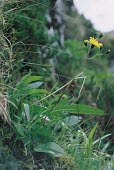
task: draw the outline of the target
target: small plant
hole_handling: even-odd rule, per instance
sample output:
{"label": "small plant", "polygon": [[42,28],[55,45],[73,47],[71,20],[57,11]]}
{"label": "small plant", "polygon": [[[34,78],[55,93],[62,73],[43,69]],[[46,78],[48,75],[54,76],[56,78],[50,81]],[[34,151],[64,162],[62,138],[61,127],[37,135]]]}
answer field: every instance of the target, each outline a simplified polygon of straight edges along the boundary
{"label": "small plant", "polygon": [[[85,47],[81,41],[69,39],[65,40],[65,46],[63,51],[58,42],[59,36],[57,32],[52,37],[48,34],[50,26],[50,22],[55,22],[53,16],[51,19],[46,15],[57,10],[49,6],[51,2],[50,0],[45,3],[44,1],[35,2],[35,1],[28,3],[28,1],[23,2],[13,1],[5,1],[1,3],[2,7],[0,21],[2,21],[2,31],[0,36],[1,52],[1,62],[0,69],[1,73],[0,85],[1,83],[0,94],[0,116],[1,120],[0,131],[1,144],[0,155],[0,168],[5,169],[44,169],[77,170],[101,170],[113,170],[114,165],[112,156],[105,152],[110,145],[107,138],[112,134],[103,132],[99,136],[99,123],[95,119],[95,115],[101,118],[102,116],[106,115],[104,110],[99,108],[103,105],[97,105],[104,81],[106,77],[110,79],[110,75],[105,71],[106,61],[102,62],[102,56],[110,53],[110,50],[105,50],[103,43],[99,42],[103,35],[98,33],[95,34],[87,40],[84,40]],[[57,75],[53,83],[50,71],[53,72],[53,76]],[[57,66],[53,65],[54,63],[50,61],[56,58]],[[99,63],[97,70],[95,66]],[[102,67],[104,72],[101,73]],[[48,18],[49,23],[46,22]]]}
{"label": "small plant", "polygon": [[[55,102],[53,96],[54,95],[56,91],[49,93],[49,91],[40,88],[43,84],[41,76],[31,76],[31,74],[27,74],[29,75],[24,76],[20,82],[16,87],[9,90],[9,95],[8,93],[10,104],[9,102],[9,107],[10,113],[14,112],[13,113],[11,117],[11,123],[16,131],[15,133],[17,134],[18,138],[23,141],[24,146],[31,151],[35,146],[35,151],[39,152],[43,152],[52,153],[51,149],[51,147],[54,153],[54,148],[56,148],[55,151],[55,156],[59,155],[56,152],[57,148],[59,152],[64,153],[62,148],[55,143],[53,143],[54,141],[54,137],[56,134],[55,128],[59,127],[63,120],[69,122],[67,121],[71,119],[71,124],[72,122],[72,116],[69,115],[69,113],[74,114],[91,114],[89,115],[95,114],[102,115],[104,114],[102,110],[81,104],[70,104],[68,100],[62,97],[61,101],[59,97]],[[70,82],[65,85],[63,86],[67,86]],[[49,103],[49,98],[52,98]],[[57,122],[59,122],[58,126]]]}

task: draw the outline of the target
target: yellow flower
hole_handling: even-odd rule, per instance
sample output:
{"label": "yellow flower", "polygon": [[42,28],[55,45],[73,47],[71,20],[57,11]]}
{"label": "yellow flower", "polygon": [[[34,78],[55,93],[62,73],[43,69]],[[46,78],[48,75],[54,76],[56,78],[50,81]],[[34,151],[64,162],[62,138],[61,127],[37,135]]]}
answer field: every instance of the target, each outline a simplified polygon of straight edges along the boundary
{"label": "yellow flower", "polygon": [[103,46],[103,44],[98,42],[98,40],[93,37],[89,37],[91,38],[88,40],[84,40],[84,43],[87,47],[87,43],[89,43],[93,46],[95,46],[99,48],[100,50]]}

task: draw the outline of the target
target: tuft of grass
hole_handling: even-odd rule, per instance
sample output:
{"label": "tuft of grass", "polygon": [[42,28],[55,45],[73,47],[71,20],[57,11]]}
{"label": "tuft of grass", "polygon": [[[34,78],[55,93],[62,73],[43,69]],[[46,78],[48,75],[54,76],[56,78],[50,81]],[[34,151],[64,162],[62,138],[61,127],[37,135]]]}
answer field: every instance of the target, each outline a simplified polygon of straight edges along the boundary
{"label": "tuft of grass", "polygon": [[[108,146],[107,142],[103,149],[101,143],[104,138],[109,137],[109,134],[98,139],[96,139],[96,134],[98,126],[98,122],[91,128],[82,128],[84,123],[82,114],[88,114],[95,115],[93,114],[104,115],[102,110],[89,106],[81,104],[72,104],[72,102],[66,94],[66,90],[69,88],[73,81],[76,81],[81,78],[83,81],[77,98],[79,99],[85,82],[85,77],[83,72],[74,77],[61,87],[56,87],[56,84],[51,91],[46,89],[45,81],[42,76],[34,75],[31,70],[28,75],[20,76],[25,73],[19,73],[20,77],[16,76],[21,67],[20,62],[24,59],[17,61],[14,56],[18,56],[18,50],[14,54],[12,41],[8,34],[4,35],[4,31],[10,24],[7,18],[11,11],[15,10],[15,6],[11,9],[5,8],[15,4],[17,5],[19,1],[6,1],[1,2],[1,12],[2,14],[0,20],[3,29],[0,34],[0,42],[1,46],[0,59],[1,62],[0,67],[0,82],[1,86],[0,91],[0,115],[1,119],[0,137],[2,141],[0,152],[0,168],[5,169],[9,168],[14,170],[21,169],[31,169],[74,170],[102,170],[109,169],[113,170],[113,157],[104,152]],[[26,55],[26,49],[22,54]],[[32,62],[26,62],[26,66]],[[35,62],[30,65],[35,66]],[[43,4],[44,8],[48,5]],[[42,69],[44,65],[40,65]],[[43,68],[45,74],[46,70]],[[62,52],[62,50],[58,52]]]}

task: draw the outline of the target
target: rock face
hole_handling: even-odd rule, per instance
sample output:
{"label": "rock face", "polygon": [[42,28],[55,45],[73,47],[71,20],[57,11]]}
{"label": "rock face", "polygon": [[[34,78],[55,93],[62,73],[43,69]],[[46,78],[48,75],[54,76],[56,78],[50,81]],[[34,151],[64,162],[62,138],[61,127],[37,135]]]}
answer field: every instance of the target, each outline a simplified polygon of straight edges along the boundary
{"label": "rock face", "polygon": [[92,35],[95,31],[92,24],[89,20],[85,19],[85,17],[84,16],[79,14],[75,6],[74,5],[72,0],[71,1],[57,0],[51,1],[51,6],[48,18],[48,22],[49,32],[51,35],[54,34],[58,34],[59,36],[59,43],[63,48],[64,44],[64,38],[67,39],[83,39],[88,36],[88,37]]}
{"label": "rock face", "polygon": [[71,39],[83,39],[88,36],[91,36],[94,32],[95,31],[92,24],[89,20],[85,19],[85,17],[84,16],[79,14],[78,11],[74,5],[73,0],[70,1],[58,0],[57,1],[56,5],[57,4],[58,5],[59,13],[61,14],[63,21],[64,25],[64,29],[65,37],[66,39],[70,38]]}
{"label": "rock face", "polygon": [[[62,1],[58,0],[53,0],[55,1],[50,0],[52,1],[50,7],[49,13],[46,15],[47,19],[48,34],[52,37],[56,35],[59,35],[58,41],[59,45],[63,47],[64,45],[64,33],[63,22],[61,14],[63,4]],[[53,45],[57,45],[56,43]]]}

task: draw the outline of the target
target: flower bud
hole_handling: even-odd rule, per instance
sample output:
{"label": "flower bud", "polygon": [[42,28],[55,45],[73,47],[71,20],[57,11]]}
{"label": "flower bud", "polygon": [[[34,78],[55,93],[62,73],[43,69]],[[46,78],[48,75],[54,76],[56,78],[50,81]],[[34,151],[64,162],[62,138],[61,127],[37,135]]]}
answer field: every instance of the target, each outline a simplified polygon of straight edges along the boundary
{"label": "flower bud", "polygon": [[101,50],[103,47],[102,45],[99,49]]}
{"label": "flower bud", "polygon": [[103,34],[101,32],[99,35],[99,38],[102,38],[103,36]]}
{"label": "flower bud", "polygon": [[97,35],[97,33],[94,33],[93,37],[95,38]]}
{"label": "flower bud", "polygon": [[109,54],[111,50],[110,49],[106,51],[105,54]]}
{"label": "flower bud", "polygon": [[87,40],[84,40],[84,45],[87,46]]}

